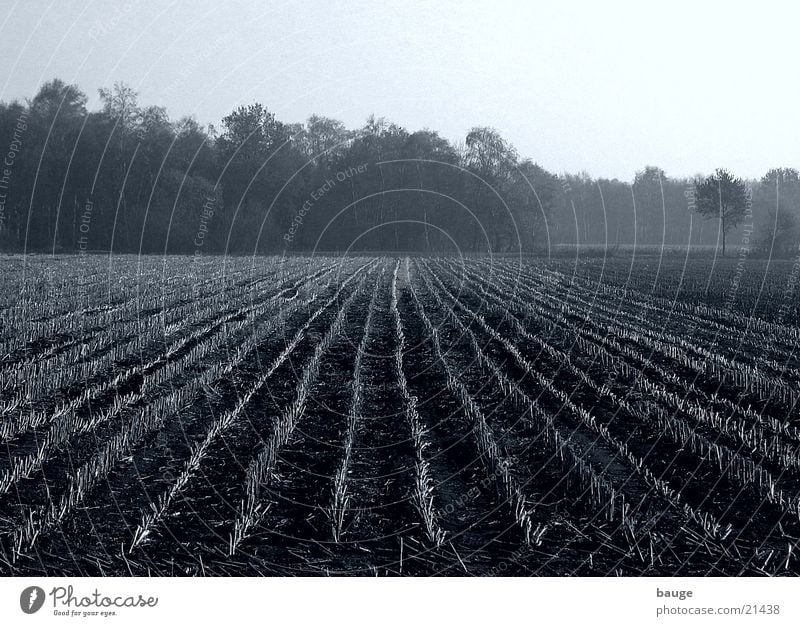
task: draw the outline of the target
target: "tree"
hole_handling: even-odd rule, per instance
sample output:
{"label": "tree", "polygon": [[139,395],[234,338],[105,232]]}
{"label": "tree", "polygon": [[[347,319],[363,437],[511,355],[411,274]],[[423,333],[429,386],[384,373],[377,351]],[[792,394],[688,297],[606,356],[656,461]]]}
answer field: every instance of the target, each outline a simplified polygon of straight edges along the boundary
{"label": "tree", "polygon": [[[171,121],[164,107],[139,105],[135,90],[120,82],[101,90],[98,110],[87,111],[87,98],[77,87],[56,79],[45,83],[34,97],[22,103],[0,104],[0,142],[11,156],[0,181],[0,246],[26,250],[106,250],[133,252],[245,252],[272,253],[288,249],[414,251],[429,253],[534,251],[550,243],[609,244],[620,243],[713,244],[726,234],[746,217],[758,225],[758,244],[775,255],[794,254],[800,243],[800,173],[788,168],[771,170],[751,189],[721,169],[711,178],[675,179],[652,165],[637,173],[632,186],[621,180],[595,179],[587,174],[555,176],[522,156],[492,127],[475,127],[455,145],[428,129],[413,132],[373,115],[356,131],[333,119],[312,115],[304,124],[284,123],[260,103],[239,107],[223,119],[218,131],[189,118]],[[686,207],[687,198],[708,219],[699,227]]]}
{"label": "tree", "polygon": [[792,168],[778,168],[769,170],[765,176],[759,181],[755,202],[763,213],[787,211],[796,212],[800,210],[800,173]]}
{"label": "tree", "polygon": [[548,220],[551,216],[556,203],[559,187],[557,178],[529,159],[525,159],[512,172],[508,191],[506,196],[515,221],[517,225],[517,234],[522,239],[518,242],[514,241],[513,244],[521,244],[523,248],[533,249],[533,245],[542,245],[546,243],[545,237],[539,237],[540,233],[545,233]]}
{"label": "tree", "polygon": [[54,251],[72,243],[70,235],[74,224],[67,216],[70,209],[75,209],[75,177],[83,164],[70,158],[81,131],[82,121],[86,114],[87,96],[75,86],[69,85],[57,78],[44,84],[29,104],[30,124],[28,153],[40,159],[35,168],[30,190],[29,224],[26,244],[35,249],[47,247]]}
{"label": "tree", "polygon": [[650,243],[662,243],[663,231],[665,207],[664,187],[667,176],[661,168],[653,166],[646,166],[644,170],[636,173],[633,186],[636,209],[635,221],[636,225],[636,241],[641,244]]}
{"label": "tree", "polygon": [[741,179],[735,177],[725,169],[720,168],[712,175],[700,181],[695,183],[695,210],[706,219],[719,219],[722,242],[722,255],[725,256],[725,248],[727,232],[741,223],[747,214],[750,199],[746,185]]}
{"label": "tree", "polygon": [[800,248],[800,230],[798,226],[798,219],[794,213],[779,209],[770,211],[768,224],[759,243],[760,250],[763,254],[774,257],[788,257],[797,253]]}
{"label": "tree", "polygon": [[102,110],[108,117],[113,119],[127,129],[133,129],[136,124],[139,110],[138,103],[138,94],[133,88],[121,82],[115,82],[112,89],[100,88],[98,92],[102,105]]}
{"label": "tree", "polygon": [[259,102],[248,106],[241,106],[222,120],[224,130],[220,140],[223,151],[244,152],[246,159],[255,156],[256,158],[269,157],[273,151],[280,148],[290,137],[290,132],[285,125],[276,119],[274,114],[270,112]]}
{"label": "tree", "polygon": [[[422,223],[422,232],[408,232],[410,228],[406,229],[408,236],[413,236],[418,243],[418,249],[426,253],[449,249],[452,245],[449,240],[444,240],[443,231],[447,231],[450,237],[458,237],[457,225],[464,217],[451,199],[457,192],[457,185],[460,180],[460,174],[457,167],[459,155],[449,142],[433,131],[426,129],[409,134],[403,150],[404,159],[408,159],[409,173],[407,187],[419,189],[419,193],[404,197],[406,203],[405,218]],[[415,203],[412,199],[414,195],[419,198]],[[411,248],[412,244],[407,242],[406,247]]]}
{"label": "tree", "polygon": [[790,168],[776,168],[767,172],[758,185],[754,200],[754,205],[762,217],[760,225],[760,229],[763,235],[759,243],[760,251],[765,254],[778,257],[794,255],[797,251],[800,240],[800,228],[798,228],[798,210],[800,210],[800,175],[797,170]]}
{"label": "tree", "polygon": [[315,163],[323,162],[325,164],[329,164],[340,158],[353,134],[349,131],[341,121],[317,115],[312,115],[307,119],[304,133],[301,137],[302,141],[302,148],[307,157],[314,159]]}
{"label": "tree", "polygon": [[[495,129],[487,127],[474,127],[468,132],[465,142],[465,151],[463,157],[464,166],[476,176],[470,183],[475,212],[491,238],[489,244],[491,249],[498,250],[502,238],[512,230],[511,218],[504,211],[507,205],[503,195],[511,182],[513,173],[517,165],[518,157],[515,149]],[[475,222],[474,227],[474,238],[473,245],[477,250],[478,242],[478,228],[481,224]]]}

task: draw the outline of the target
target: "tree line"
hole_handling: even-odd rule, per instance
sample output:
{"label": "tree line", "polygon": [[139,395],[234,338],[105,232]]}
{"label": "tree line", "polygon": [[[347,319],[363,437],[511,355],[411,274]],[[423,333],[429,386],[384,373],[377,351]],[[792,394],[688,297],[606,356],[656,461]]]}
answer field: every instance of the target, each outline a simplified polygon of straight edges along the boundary
{"label": "tree line", "polygon": [[238,107],[215,126],[204,127],[191,117],[172,120],[163,107],[140,105],[136,92],[122,83],[100,91],[100,110],[87,110],[87,96],[77,86],[55,79],[45,83],[31,100],[0,104],[0,249],[11,251],[150,253],[242,253],[400,251],[432,254],[537,252],[556,244],[595,245],[613,249],[634,244],[653,246],[724,246],[734,231],[753,243],[753,251],[780,256],[797,254],[799,241],[800,178],[796,169],[776,167],[758,180],[744,181],[721,169],[706,177],[675,178],[656,167],[645,167],[632,182],[591,177],[587,174],[554,174],[519,153],[495,128],[474,127],[456,144],[427,129],[411,131],[372,115],[360,129],[348,129],[342,122],[315,114],[302,123],[284,123],[260,103]]}

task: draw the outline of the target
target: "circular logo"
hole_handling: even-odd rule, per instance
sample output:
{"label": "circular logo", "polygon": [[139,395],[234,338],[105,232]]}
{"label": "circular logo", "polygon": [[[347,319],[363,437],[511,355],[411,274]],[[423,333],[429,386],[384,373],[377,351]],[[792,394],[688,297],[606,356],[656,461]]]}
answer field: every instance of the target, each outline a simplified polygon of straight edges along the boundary
{"label": "circular logo", "polygon": [[45,593],[43,589],[37,586],[30,586],[23,590],[20,596],[20,606],[23,612],[27,614],[31,614],[35,613],[43,606],[45,599]]}

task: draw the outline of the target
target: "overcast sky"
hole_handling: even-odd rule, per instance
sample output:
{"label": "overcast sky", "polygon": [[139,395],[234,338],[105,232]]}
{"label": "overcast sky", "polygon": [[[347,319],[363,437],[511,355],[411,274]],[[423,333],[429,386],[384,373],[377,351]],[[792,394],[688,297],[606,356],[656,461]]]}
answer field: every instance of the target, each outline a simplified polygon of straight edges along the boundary
{"label": "overcast sky", "polygon": [[216,123],[238,105],[259,100],[286,122],[302,121],[312,112],[338,118],[355,129],[373,112],[412,130],[428,127],[455,141],[474,125],[494,126],[524,154],[555,173],[586,171],[593,175],[628,180],[646,164],[660,165],[671,175],[692,175],[725,166],[746,177],[757,177],[773,166],[800,166],[800,110],[797,63],[800,59],[799,13],[787,3],[673,3],[468,2],[399,2],[247,1],[3,0],[0,18],[0,100],[32,97],[41,83],[56,76],[80,86],[97,107],[97,89],[123,80],[140,92],[140,103],[165,105],[173,118],[192,114],[202,123]]}

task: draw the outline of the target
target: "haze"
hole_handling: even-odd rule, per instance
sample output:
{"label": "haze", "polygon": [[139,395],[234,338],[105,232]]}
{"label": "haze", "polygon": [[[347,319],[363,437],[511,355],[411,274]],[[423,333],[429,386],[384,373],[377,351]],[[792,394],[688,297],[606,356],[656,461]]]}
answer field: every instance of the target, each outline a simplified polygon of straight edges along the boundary
{"label": "haze", "polygon": [[140,92],[140,103],[164,105],[173,118],[191,114],[203,123],[216,123],[238,105],[259,100],[286,122],[304,121],[312,112],[340,119],[350,127],[360,127],[369,114],[381,115],[411,130],[430,127],[455,142],[473,125],[494,126],[524,154],[555,173],[587,171],[590,175],[628,180],[648,163],[660,166],[671,176],[689,176],[724,166],[745,177],[759,177],[771,167],[800,165],[796,75],[798,8],[766,2],[741,6],[717,3],[621,3],[407,2],[393,6],[368,2],[161,2],[52,2],[20,1],[6,5],[0,17],[0,53],[3,59],[0,100],[29,98],[45,80],[56,77],[79,85],[90,97],[90,107],[97,107],[97,89],[123,80]]}

